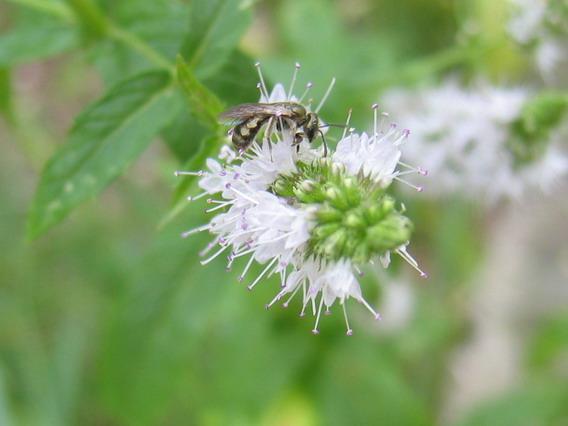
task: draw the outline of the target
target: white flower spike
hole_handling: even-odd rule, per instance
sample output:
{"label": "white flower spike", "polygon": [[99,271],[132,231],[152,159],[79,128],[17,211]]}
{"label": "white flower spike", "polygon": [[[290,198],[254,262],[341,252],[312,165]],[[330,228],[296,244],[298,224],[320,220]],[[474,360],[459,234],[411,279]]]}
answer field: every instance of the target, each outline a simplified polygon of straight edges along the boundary
{"label": "white flower spike", "polygon": [[556,133],[543,145],[544,153],[523,165],[518,164],[510,145],[514,138],[512,126],[529,100],[529,93],[523,88],[498,88],[482,83],[467,90],[451,80],[438,87],[408,90],[398,89],[386,93],[383,100],[387,108],[401,120],[412,128],[412,142],[406,146],[405,155],[410,161],[420,161],[430,172],[434,180],[430,197],[458,193],[465,197],[481,200],[490,206],[500,199],[518,198],[532,188],[543,189],[550,188],[554,181],[568,172],[568,159],[561,151],[555,141]]}
{"label": "white flower spike", "polygon": [[[280,279],[280,290],[266,306],[267,310],[277,303],[287,308],[296,295],[301,294],[301,317],[309,311],[315,317],[313,333],[318,335],[322,314],[331,314],[331,307],[339,303],[345,320],[347,336],[353,334],[347,314],[346,303],[351,298],[362,304],[377,320],[381,317],[363,296],[356,274],[361,272],[359,266],[377,260],[387,267],[391,252],[397,253],[424,277],[416,262],[406,250],[413,226],[386,191],[391,182],[408,173],[425,174],[420,170],[400,162],[401,148],[409,131],[400,131],[394,126],[384,126],[378,115],[378,109],[375,105],[373,135],[347,133],[350,116],[336,151],[326,157],[321,148],[312,148],[307,142],[295,147],[282,129],[271,134],[272,149],[262,144],[262,137],[245,153],[238,158],[227,145],[222,148],[220,156],[224,162],[208,158],[206,171],[177,173],[200,176],[199,187],[205,191],[194,199],[209,195],[207,212],[215,214],[209,223],[182,233],[183,237],[206,231],[214,235],[214,239],[201,253],[204,265],[222,255],[226,256],[228,270],[243,257],[244,265],[238,281],[245,280],[254,262],[263,265],[260,273],[248,281],[247,289],[252,290],[264,279],[276,274]],[[292,94],[300,65],[296,64],[289,91],[279,84],[268,94],[258,63],[259,81],[262,102],[301,101]],[[334,80],[317,108],[322,106],[333,86]],[[404,167],[403,171],[396,169],[399,164]]]}

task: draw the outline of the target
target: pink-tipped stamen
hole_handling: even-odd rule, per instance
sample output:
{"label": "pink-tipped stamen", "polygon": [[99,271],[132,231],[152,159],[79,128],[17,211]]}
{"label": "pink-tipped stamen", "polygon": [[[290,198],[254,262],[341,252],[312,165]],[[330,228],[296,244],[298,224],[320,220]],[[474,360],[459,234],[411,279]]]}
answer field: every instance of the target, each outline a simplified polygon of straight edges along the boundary
{"label": "pink-tipped stamen", "polygon": [[419,273],[422,278],[428,278],[428,274],[421,269],[420,268],[417,261],[407,252],[406,248],[402,249],[396,249],[396,253],[400,256]]}
{"label": "pink-tipped stamen", "polygon": [[[215,207],[210,208],[205,210],[206,213],[210,213],[224,208],[230,205],[234,204],[235,200],[231,200],[223,203],[220,203]],[[209,200],[208,201],[209,203]]]}
{"label": "pink-tipped stamen", "polygon": [[253,290],[253,289],[264,276],[277,260],[277,258],[274,258],[265,268],[259,275],[251,284],[247,286],[248,290]]}
{"label": "pink-tipped stamen", "polygon": [[243,280],[251,266],[253,262],[254,258],[254,254],[252,254],[247,263],[242,273],[239,275],[238,280],[239,282],[243,281]]}
{"label": "pink-tipped stamen", "polygon": [[204,197],[209,194],[208,192],[204,192],[194,196],[189,196],[188,195],[187,200],[191,202],[194,201],[198,200]]}
{"label": "pink-tipped stamen", "polygon": [[176,177],[181,176],[195,176],[200,177],[206,174],[207,173],[202,170],[201,170],[193,172],[194,171],[175,171],[174,174]]}
{"label": "pink-tipped stamen", "polygon": [[199,226],[195,228],[189,230],[182,233],[181,236],[182,238],[186,238],[191,235],[197,233],[210,229],[210,224],[206,224],[206,225]]}
{"label": "pink-tipped stamen", "polygon": [[423,192],[424,188],[422,186],[418,186],[413,184],[410,182],[395,175],[393,178],[393,179],[398,181],[412,188],[418,192]]}
{"label": "pink-tipped stamen", "polygon": [[376,320],[380,320],[381,319],[381,315],[363,298],[360,299],[360,301],[373,315]]}
{"label": "pink-tipped stamen", "polygon": [[347,313],[345,302],[345,300],[341,303],[345,321],[346,327],[346,334],[347,336],[351,336],[353,333],[353,331],[350,326]]}
{"label": "pink-tipped stamen", "polygon": [[313,334],[319,334],[318,325],[319,325],[319,321],[320,319],[323,306],[323,296],[321,296],[320,301],[319,308],[318,306],[317,314],[313,330],[312,331]]}
{"label": "pink-tipped stamen", "polygon": [[229,245],[222,245],[221,249],[220,249],[212,255],[207,259],[202,261],[200,261],[201,265],[205,265],[209,263],[220,255],[229,248]]}
{"label": "pink-tipped stamen", "polygon": [[305,280],[302,280],[302,282],[298,284],[296,288],[292,293],[290,297],[283,303],[283,307],[286,308],[290,305],[289,304],[294,297],[298,292],[300,289],[305,287]]}

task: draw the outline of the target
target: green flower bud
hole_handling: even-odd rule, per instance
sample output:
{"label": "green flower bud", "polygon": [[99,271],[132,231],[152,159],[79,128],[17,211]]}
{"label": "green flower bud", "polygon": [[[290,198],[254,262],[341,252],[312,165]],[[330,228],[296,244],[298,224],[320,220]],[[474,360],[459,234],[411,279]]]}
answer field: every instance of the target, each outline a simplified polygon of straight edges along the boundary
{"label": "green flower bud", "polygon": [[288,176],[280,176],[272,187],[272,191],[279,196],[287,197],[292,204],[298,204],[315,208],[314,224],[308,244],[307,256],[328,261],[337,261],[345,258],[361,264],[397,248],[409,241],[412,230],[412,225],[409,219],[402,215],[402,211],[397,209],[395,200],[386,194],[383,189],[367,178],[348,175],[343,167],[334,167],[329,160],[325,159],[310,164],[298,163],[298,172]]}

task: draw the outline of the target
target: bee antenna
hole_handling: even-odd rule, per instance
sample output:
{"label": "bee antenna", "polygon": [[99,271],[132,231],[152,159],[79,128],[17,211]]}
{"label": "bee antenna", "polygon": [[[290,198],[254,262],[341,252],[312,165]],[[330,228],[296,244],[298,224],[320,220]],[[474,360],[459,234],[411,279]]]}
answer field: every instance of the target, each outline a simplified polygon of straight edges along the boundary
{"label": "bee antenna", "polygon": [[321,124],[320,128],[330,127],[341,128],[348,128],[348,126],[344,124],[327,123],[322,125]]}

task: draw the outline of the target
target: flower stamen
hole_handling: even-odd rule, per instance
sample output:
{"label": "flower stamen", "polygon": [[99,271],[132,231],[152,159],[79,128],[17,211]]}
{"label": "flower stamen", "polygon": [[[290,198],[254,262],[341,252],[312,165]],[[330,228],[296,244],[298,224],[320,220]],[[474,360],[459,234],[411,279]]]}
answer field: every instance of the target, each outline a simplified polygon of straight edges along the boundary
{"label": "flower stamen", "polygon": [[321,296],[316,318],[314,328],[311,333],[315,335],[319,334],[319,328],[318,330],[319,321],[320,319],[323,306],[324,299],[323,296]]}
{"label": "flower stamen", "polygon": [[260,65],[260,62],[256,62],[255,65],[259,77],[261,93],[265,96],[267,103],[269,99],[269,96],[265,82],[263,76]]}
{"label": "flower stamen", "polygon": [[279,259],[275,258],[274,257],[265,268],[253,282],[249,285],[247,287],[248,290],[253,290],[253,288],[259,283],[262,278],[274,264]]}
{"label": "flower stamen", "polygon": [[184,232],[181,234],[182,238],[186,238],[191,235],[197,233],[207,230],[208,230],[212,227],[211,226],[210,224],[205,224],[189,230]]}
{"label": "flower stamen", "polygon": [[298,72],[301,67],[300,63],[296,62],[295,67],[293,74],[292,80],[289,87],[289,91],[287,97],[288,101],[292,101],[291,100],[293,94],[293,91],[295,84]]}
{"label": "flower stamen", "polygon": [[307,95],[313,86],[313,83],[311,82],[307,82],[305,90],[302,95],[298,101],[298,103],[302,103],[304,99]]}
{"label": "flower stamen", "polygon": [[345,321],[346,327],[346,334],[347,336],[351,336],[353,334],[353,330],[350,327],[345,302],[344,300],[343,303],[341,303]]}
{"label": "flower stamen", "polygon": [[408,253],[405,247],[403,248],[399,248],[395,250],[397,254],[398,254],[410,265],[416,270],[417,270],[422,278],[428,278],[428,274],[422,270],[420,268],[417,261]]}
{"label": "flower stamen", "polygon": [[328,98],[336,82],[336,78],[334,77],[333,77],[325,93],[317,107],[314,112],[319,113],[325,102]]}

